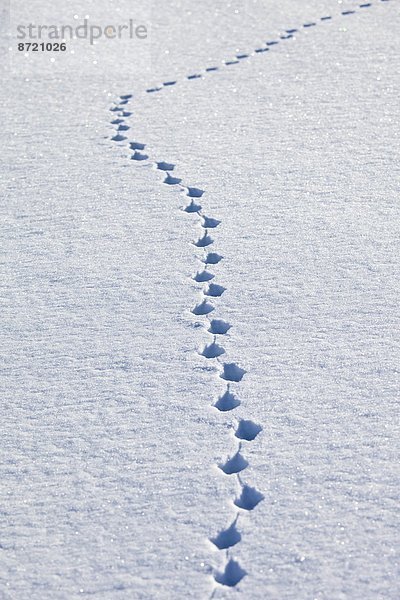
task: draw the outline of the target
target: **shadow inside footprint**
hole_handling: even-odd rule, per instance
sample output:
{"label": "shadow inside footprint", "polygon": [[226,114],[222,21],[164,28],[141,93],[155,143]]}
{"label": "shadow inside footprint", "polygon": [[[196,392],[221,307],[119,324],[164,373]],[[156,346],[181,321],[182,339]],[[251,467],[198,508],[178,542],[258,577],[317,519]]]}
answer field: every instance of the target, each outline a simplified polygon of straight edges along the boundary
{"label": "shadow inside footprint", "polygon": [[214,342],[209,345],[204,346],[204,347],[200,352],[201,355],[208,359],[216,358],[220,356],[225,353],[225,349]]}
{"label": "shadow inside footprint", "polygon": [[227,322],[221,319],[214,319],[210,321],[210,326],[208,330],[211,333],[216,335],[217,334],[223,335],[226,334],[231,327],[231,325]]}
{"label": "shadow inside footprint", "polygon": [[214,577],[215,581],[220,584],[226,586],[233,587],[237,585],[243,578],[247,573],[242,569],[237,561],[230,559],[227,564],[223,572],[217,572]]}
{"label": "shadow inside footprint", "polygon": [[203,207],[199,204],[197,204],[192,200],[188,206],[184,207],[184,211],[188,213],[194,213],[199,212],[202,208]]}
{"label": "shadow inside footprint", "polygon": [[221,550],[226,549],[235,545],[241,541],[241,535],[236,526],[236,519],[227,529],[222,531],[214,538],[210,538],[210,540],[217,548]]}
{"label": "shadow inside footprint", "polygon": [[111,123],[112,124],[117,125],[123,123],[124,121],[123,119],[119,118],[112,120]]}
{"label": "shadow inside footprint", "polygon": [[238,473],[244,470],[249,464],[245,458],[240,454],[239,450],[233,457],[229,459],[223,464],[218,465],[221,470],[226,474],[229,475]]}
{"label": "shadow inside footprint", "polygon": [[239,382],[241,381],[246,372],[246,371],[234,363],[225,363],[223,366],[223,372],[220,377],[228,381]]}
{"label": "shadow inside footprint", "polygon": [[114,141],[119,142],[123,141],[127,139],[126,137],[120,134],[117,134],[111,138],[113,142]]}
{"label": "shadow inside footprint", "polygon": [[221,222],[221,221],[216,219],[204,216],[203,219],[202,223],[202,227],[207,228],[216,228]]}
{"label": "shadow inside footprint", "polygon": [[200,248],[206,247],[212,244],[213,243],[213,239],[205,232],[206,233],[193,244],[197,247],[202,247]]}
{"label": "shadow inside footprint", "polygon": [[200,272],[195,273],[197,274],[193,276],[193,279],[197,282],[206,282],[214,278],[215,276],[211,273],[205,270],[204,270]]}
{"label": "shadow inside footprint", "polygon": [[156,163],[157,167],[157,169],[165,171],[173,171],[175,167],[175,165],[174,164],[161,161]]}
{"label": "shadow inside footprint", "polygon": [[231,393],[228,388],[222,396],[218,398],[217,402],[213,405],[220,411],[223,412],[227,412],[234,409],[240,405],[241,403],[239,399],[235,397],[235,395]]}
{"label": "shadow inside footprint", "polygon": [[214,283],[211,283],[207,288],[204,293],[209,296],[214,297],[221,297],[225,290],[227,289],[222,286]]}
{"label": "shadow inside footprint", "polygon": [[204,191],[198,188],[190,187],[187,188],[187,193],[186,195],[193,198],[200,198],[204,193]]}
{"label": "shadow inside footprint", "polygon": [[133,150],[144,150],[146,145],[144,143],[134,142],[130,142],[130,148]]}
{"label": "shadow inside footprint", "polygon": [[205,300],[202,301],[202,302],[198,304],[192,309],[192,313],[196,315],[204,315],[208,314],[214,310],[214,309],[213,305]]}
{"label": "shadow inside footprint", "polygon": [[148,155],[140,153],[141,152],[135,151],[133,155],[131,157],[132,160],[141,161],[147,160],[149,158]]}
{"label": "shadow inside footprint", "polygon": [[241,496],[234,500],[234,504],[238,507],[249,511],[254,509],[264,498],[263,494],[262,494],[257,490],[245,484],[242,488]]}
{"label": "shadow inside footprint", "polygon": [[253,441],[256,437],[262,430],[262,427],[258,425],[250,420],[240,420],[235,434],[236,437],[242,440]]}
{"label": "shadow inside footprint", "polygon": [[177,185],[183,180],[172,176],[168,173],[166,177],[163,182],[164,184],[171,185]]}
{"label": "shadow inside footprint", "polygon": [[208,253],[206,257],[203,259],[202,259],[205,264],[216,264],[220,262],[223,258],[223,256],[222,256],[217,253]]}
{"label": "shadow inside footprint", "polygon": [[122,124],[118,126],[118,131],[125,131],[129,130],[129,126],[124,124]]}

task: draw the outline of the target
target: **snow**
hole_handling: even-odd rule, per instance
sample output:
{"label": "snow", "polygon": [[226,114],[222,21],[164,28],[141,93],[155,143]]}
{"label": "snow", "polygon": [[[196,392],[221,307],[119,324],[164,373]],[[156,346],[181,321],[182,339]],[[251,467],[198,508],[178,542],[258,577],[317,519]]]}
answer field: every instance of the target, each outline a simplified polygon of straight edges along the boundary
{"label": "snow", "polygon": [[[129,19],[150,24],[149,40],[101,40],[95,45],[74,39],[68,53],[51,62],[49,55],[18,54],[14,37],[1,98],[5,110],[2,170],[2,381],[1,459],[2,503],[0,595],[6,599],[146,598],[239,598],[289,600],[398,599],[398,499],[399,214],[397,181],[399,68],[398,1],[334,2],[328,0],[217,2],[107,2],[34,2],[12,7],[11,21],[74,22],[86,16],[104,23]],[[123,117],[122,143],[113,141],[122,111],[109,111],[115,104],[133,115]],[[133,94],[122,107],[120,95]]]}

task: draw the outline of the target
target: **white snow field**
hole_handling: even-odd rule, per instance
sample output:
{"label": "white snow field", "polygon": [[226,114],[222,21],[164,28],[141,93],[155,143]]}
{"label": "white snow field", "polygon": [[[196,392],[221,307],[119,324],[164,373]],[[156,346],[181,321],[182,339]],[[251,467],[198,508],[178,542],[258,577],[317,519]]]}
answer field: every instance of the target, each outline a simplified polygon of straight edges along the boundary
{"label": "white snow field", "polygon": [[[0,598],[8,600],[153,600],[219,599],[274,600],[398,600],[400,594],[398,560],[399,436],[399,176],[400,8],[399,0],[237,0],[103,1],[13,0],[7,38],[7,2],[2,7],[2,106],[1,299],[2,305]],[[149,27],[147,40],[68,40],[66,53],[17,51],[16,25],[23,23],[80,23],[87,15],[92,23],[124,23],[130,18]]]}

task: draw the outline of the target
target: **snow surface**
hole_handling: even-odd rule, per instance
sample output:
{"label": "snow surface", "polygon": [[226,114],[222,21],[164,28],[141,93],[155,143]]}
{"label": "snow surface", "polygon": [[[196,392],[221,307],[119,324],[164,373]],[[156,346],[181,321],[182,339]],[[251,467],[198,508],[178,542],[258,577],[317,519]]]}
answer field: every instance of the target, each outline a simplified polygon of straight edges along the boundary
{"label": "snow surface", "polygon": [[[13,2],[10,22],[72,22],[75,15],[107,23],[132,17],[152,25],[148,41],[101,41],[93,47],[75,39],[64,56],[18,54],[15,38],[1,42],[14,48],[3,62],[6,81],[0,92],[4,108],[2,179],[2,360],[0,596],[8,600],[234,598],[288,600],[396,599],[400,597],[398,565],[399,217],[398,188],[399,2],[376,0],[362,9],[354,0],[282,0],[134,2],[67,2],[34,0],[28,4]],[[207,231],[213,242],[205,249],[200,215],[183,211],[188,186],[205,191],[196,201],[205,216],[221,222]],[[131,111],[124,143],[113,142],[116,113],[109,110],[123,94],[134,94],[122,108]],[[223,368],[240,381],[230,383],[230,391],[241,404],[226,412],[212,407],[227,389]],[[206,269],[216,277],[204,283],[192,280],[208,251],[224,258]],[[214,342],[207,329],[212,318],[232,326]],[[182,179],[182,185],[163,185],[166,174],[155,162],[173,163],[170,176]],[[132,160],[131,141],[144,142],[147,160]],[[207,316],[192,314],[204,298],[215,309]],[[280,40],[266,52],[254,52],[272,40]],[[157,93],[145,90],[177,80]],[[233,433],[242,422],[241,442]],[[289,40],[279,37],[298,27]],[[226,66],[236,55],[251,54]],[[224,408],[235,405],[228,395]]]}

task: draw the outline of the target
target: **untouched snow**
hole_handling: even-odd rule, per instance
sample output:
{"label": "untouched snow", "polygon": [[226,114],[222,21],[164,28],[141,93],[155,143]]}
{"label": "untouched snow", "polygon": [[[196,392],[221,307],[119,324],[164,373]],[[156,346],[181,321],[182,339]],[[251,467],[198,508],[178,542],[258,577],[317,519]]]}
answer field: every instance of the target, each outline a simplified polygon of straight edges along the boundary
{"label": "untouched snow", "polygon": [[[0,92],[5,111],[2,169],[2,360],[0,597],[7,599],[194,599],[393,600],[400,596],[398,567],[399,223],[398,182],[399,2],[377,0],[360,9],[361,2],[247,0],[243,2],[154,1],[145,6],[135,2],[34,2],[12,8],[11,21],[73,22],[74,15],[108,23],[133,17],[152,26],[147,42],[72,42],[65,57],[18,55],[15,39],[1,42],[14,48],[4,65],[6,84]],[[134,94],[123,107],[126,141],[114,143],[116,113],[109,110],[124,94]],[[206,282],[192,280],[209,251],[224,258],[206,269],[216,277]],[[202,206],[201,216],[181,210],[192,201]],[[145,143],[137,152],[135,161],[128,142]],[[280,40],[266,52],[253,52],[272,40]],[[167,176],[182,179],[181,185],[164,185]],[[158,93],[145,91],[176,80]],[[295,27],[292,39],[279,38]],[[243,53],[237,64],[224,65]]]}

